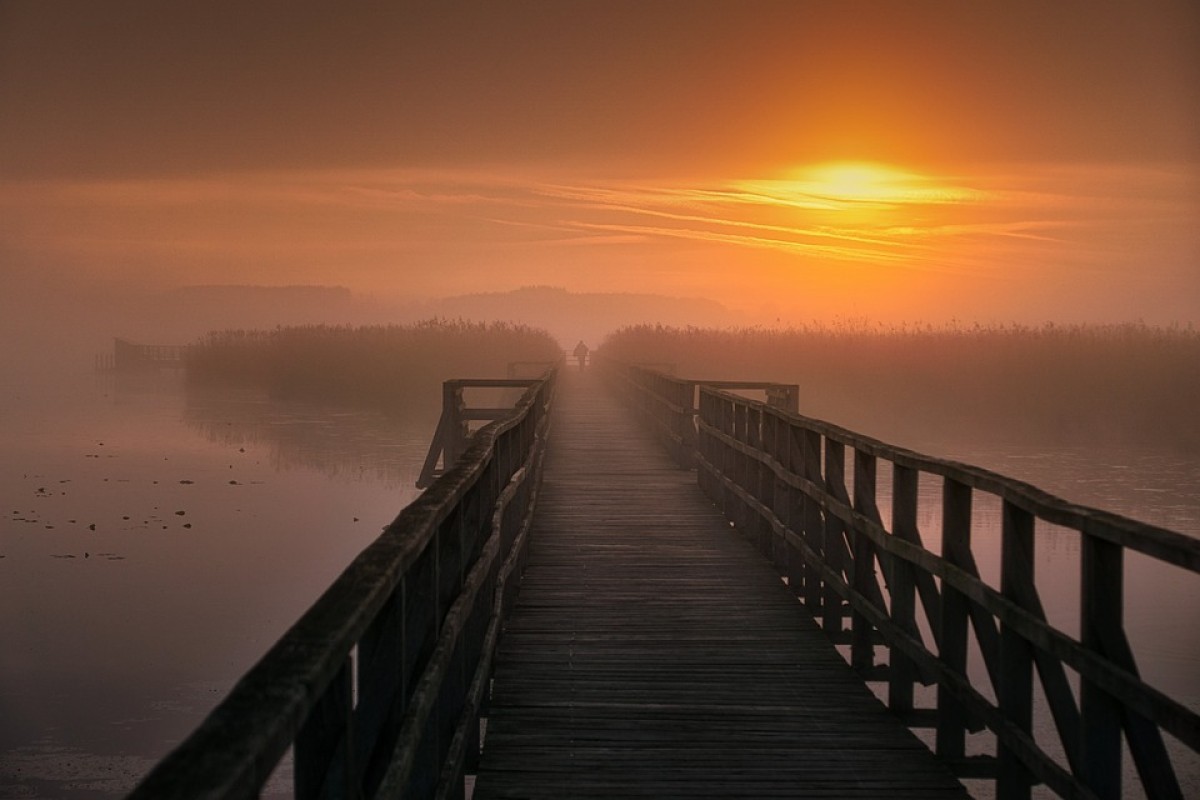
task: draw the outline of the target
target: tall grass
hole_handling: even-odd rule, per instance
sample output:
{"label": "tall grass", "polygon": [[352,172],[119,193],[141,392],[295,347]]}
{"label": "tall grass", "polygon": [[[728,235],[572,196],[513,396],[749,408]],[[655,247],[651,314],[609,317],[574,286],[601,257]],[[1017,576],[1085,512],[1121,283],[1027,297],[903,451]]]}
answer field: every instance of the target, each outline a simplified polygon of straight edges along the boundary
{"label": "tall grass", "polygon": [[621,360],[674,363],[680,376],[716,379],[771,380],[800,384],[801,411],[912,447],[963,433],[998,440],[1043,441],[1048,444],[1136,444],[1200,454],[1200,333],[1192,328],[1165,328],[1136,324],[1085,326],[916,326],[876,327],[849,323],[786,329],[686,329],[644,325],[621,329],[606,340],[599,352]]}
{"label": "tall grass", "polygon": [[379,409],[391,413],[435,412],[441,406],[440,383],[454,377],[503,377],[510,361],[555,361],[562,355],[558,343],[545,331],[511,323],[481,323],[435,319],[413,324],[357,327],[319,325],[277,328],[273,330],[229,330],[210,333],[187,350],[188,381],[198,386],[231,385],[263,388],[276,398],[330,401]]}

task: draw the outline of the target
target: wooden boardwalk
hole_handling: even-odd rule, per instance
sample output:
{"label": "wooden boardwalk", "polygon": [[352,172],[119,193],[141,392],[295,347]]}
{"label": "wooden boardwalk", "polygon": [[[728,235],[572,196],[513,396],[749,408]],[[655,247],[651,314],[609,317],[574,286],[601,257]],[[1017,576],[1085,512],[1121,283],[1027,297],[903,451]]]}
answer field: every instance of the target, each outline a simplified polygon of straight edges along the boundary
{"label": "wooden boardwalk", "polygon": [[847,665],[767,562],[735,532],[698,489],[694,473],[680,470],[593,377],[572,373],[562,380],[528,566],[498,653],[484,748],[474,798],[666,797],[968,797],[964,789],[908,729],[892,716]]}

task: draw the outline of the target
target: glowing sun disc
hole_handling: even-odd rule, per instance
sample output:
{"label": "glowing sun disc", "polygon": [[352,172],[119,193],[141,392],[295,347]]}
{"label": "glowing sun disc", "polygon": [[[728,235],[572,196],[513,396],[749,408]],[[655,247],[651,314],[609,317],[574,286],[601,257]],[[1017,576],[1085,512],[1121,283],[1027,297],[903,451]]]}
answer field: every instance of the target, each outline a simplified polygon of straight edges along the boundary
{"label": "glowing sun disc", "polygon": [[878,164],[850,162],[818,165],[804,171],[799,177],[799,182],[806,192],[836,200],[854,201],[896,202],[912,199],[915,176]]}

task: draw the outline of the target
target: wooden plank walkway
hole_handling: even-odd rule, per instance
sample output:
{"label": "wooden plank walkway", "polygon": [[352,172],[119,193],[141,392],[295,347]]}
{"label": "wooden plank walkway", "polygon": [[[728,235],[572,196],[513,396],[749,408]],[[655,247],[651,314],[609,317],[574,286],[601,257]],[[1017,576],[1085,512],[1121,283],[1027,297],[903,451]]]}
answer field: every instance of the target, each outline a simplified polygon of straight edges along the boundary
{"label": "wooden plank walkway", "polygon": [[733,531],[697,488],[694,473],[681,471],[592,376],[571,373],[561,382],[528,568],[498,655],[485,743],[474,794],[476,800],[497,798],[968,797],[964,789],[908,729],[890,715],[846,664],[762,556]]}

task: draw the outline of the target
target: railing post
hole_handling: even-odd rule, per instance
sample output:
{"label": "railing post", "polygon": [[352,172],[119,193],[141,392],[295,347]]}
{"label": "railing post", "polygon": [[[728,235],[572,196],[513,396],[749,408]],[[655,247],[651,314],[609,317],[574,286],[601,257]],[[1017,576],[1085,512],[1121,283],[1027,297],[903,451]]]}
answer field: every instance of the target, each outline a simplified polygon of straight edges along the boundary
{"label": "railing post", "polygon": [[[731,468],[727,474],[736,486],[745,487],[749,467],[748,458],[739,451],[730,449]],[[744,444],[747,442],[747,410],[744,404],[731,400],[733,419],[732,437],[737,441]],[[734,492],[731,497],[733,512],[732,521],[739,530],[746,531],[749,519],[749,509],[743,500]]]}
{"label": "railing post", "polygon": [[[433,651],[440,627],[440,618],[437,611],[438,581],[437,559],[438,535],[436,531],[424,553],[402,579],[400,590],[403,601],[403,626],[402,668],[399,676],[403,701],[402,710],[407,710],[412,700],[417,683]],[[414,759],[418,765],[428,760],[431,742],[429,736],[423,736]],[[410,777],[409,786],[415,782]]]}
{"label": "railing post", "polygon": [[[782,462],[791,476],[803,476],[804,462],[803,441],[800,428],[791,420],[781,419],[778,424],[779,446]],[[786,527],[804,542],[806,539],[805,524],[806,494],[784,482],[778,487],[783,493],[782,500],[786,507],[785,515]],[[802,596],[806,580],[806,564],[801,548],[792,546],[791,542],[785,539],[788,585],[794,595]]]}
{"label": "railing post", "polygon": [[[1120,546],[1094,537],[1085,531],[1082,537],[1081,566],[1081,642],[1089,650],[1105,655],[1104,641],[1106,633],[1123,629],[1123,553]],[[1080,686],[1081,741],[1080,751],[1084,782],[1101,800],[1114,800],[1121,796],[1121,706],[1113,697],[1085,677]]]}
{"label": "railing post", "polygon": [[[970,549],[972,491],[971,487],[947,476],[943,488],[942,540],[942,557],[952,564],[959,564]],[[943,581],[942,588],[941,634],[939,638],[939,660],[957,674],[967,677],[968,630],[969,610],[967,598]],[[962,759],[965,754],[966,709],[940,681],[937,692],[938,705],[936,751],[939,756],[949,759]]]}
{"label": "railing post", "polygon": [[[357,653],[357,708],[354,728],[355,762],[364,793],[370,796],[374,791],[385,767],[379,763],[378,754],[395,741],[406,705],[404,674],[404,601],[402,586],[396,589],[359,641]],[[386,743],[382,748],[377,746],[380,741]]]}
{"label": "railing post", "polygon": [[294,745],[294,796],[299,800],[356,795],[353,785],[354,779],[350,766],[353,750],[350,739],[352,727],[352,663],[347,658],[311,712],[298,733]]}
{"label": "railing post", "polygon": [[[892,532],[897,538],[912,542],[919,538],[917,526],[919,472],[912,468],[893,463]],[[897,627],[919,639],[920,635],[915,616],[915,587],[914,566],[903,559],[895,558],[892,565],[889,591],[891,600],[890,615]],[[889,686],[888,705],[893,712],[902,715],[913,711],[915,669],[911,660],[894,644],[889,652]]]}
{"label": "railing post", "polygon": [[[824,479],[827,494],[837,501],[848,502],[848,496],[845,484],[845,448],[843,444],[826,436],[824,440],[825,448],[825,472]],[[845,525],[835,513],[827,512],[824,519],[824,535],[823,550],[825,563],[839,579],[844,576]],[[832,636],[842,631],[842,599],[832,582],[825,586],[823,598],[823,630]]]}
{"label": "railing post", "polygon": [[[767,503],[764,487],[767,470],[766,465],[757,458],[747,455],[746,460],[747,471],[742,486],[758,503]],[[750,528],[749,533],[760,553],[769,560],[771,559],[771,530],[767,520],[752,507],[747,507]],[[763,415],[761,406],[747,404],[747,435],[746,444],[760,455],[764,452]]]}
{"label": "railing post", "polygon": [[[1000,684],[998,688],[999,708],[1006,719],[1028,735],[1032,730],[1033,672],[1033,649],[1029,642],[1003,622],[1000,629]],[[1034,585],[1034,520],[1032,514],[1005,500],[1002,507],[1001,575],[1001,594],[1020,606]],[[998,747],[997,800],[1029,800],[1033,778],[1016,755],[1000,741]]]}
{"label": "railing post", "polygon": [[[716,465],[716,458],[713,452],[714,448],[713,437],[701,431],[696,433],[696,446],[697,458],[696,481],[705,495],[715,503],[716,499],[713,495],[713,476],[708,474],[708,470],[700,467],[701,461]],[[696,404],[696,413],[703,425],[714,426],[713,399],[706,391],[700,389],[700,396]]]}
{"label": "railing post", "polygon": [[[769,475],[771,486],[774,514],[784,529],[774,539],[775,560],[779,573],[787,578],[789,588],[795,593],[794,581],[799,577],[802,560],[799,553],[791,546],[789,533],[799,536],[802,529],[802,495],[787,480],[772,469]],[[798,474],[799,451],[792,446],[791,426],[788,420],[777,414],[769,413],[770,433],[769,446],[771,455],[785,476]]]}
{"label": "railing post", "polygon": [[782,394],[778,402],[779,408],[790,413],[795,414],[799,414],[799,389],[798,385],[784,385],[780,387]]}
{"label": "railing post", "polygon": [[[875,579],[875,559],[874,548],[869,538],[855,526],[851,526],[852,559],[850,568],[852,589],[862,601],[869,601]],[[854,452],[854,507],[857,512],[875,521],[879,519],[875,498],[877,465],[875,456],[856,448]],[[860,611],[852,610],[851,664],[855,669],[869,670],[874,664],[874,650],[872,642],[873,628]]]}
{"label": "railing post", "polygon": [[[722,397],[716,400],[719,404],[717,419],[720,431],[728,436],[732,436],[735,428],[732,403]],[[717,462],[717,466],[722,476],[728,479],[732,479],[736,456],[733,450],[723,443],[719,443],[721,453]],[[722,483],[720,506],[727,520],[735,520],[736,494]]]}
{"label": "railing post", "polygon": [[[812,488],[823,489],[821,435],[807,428],[793,428],[794,436],[800,436],[802,474]],[[824,553],[825,521],[820,504],[806,494],[803,499],[803,540],[818,558]],[[817,614],[822,605],[822,586],[817,567],[805,561],[803,567],[805,602],[812,614]]]}
{"label": "railing post", "polygon": [[465,450],[469,437],[468,423],[463,417],[465,408],[462,385],[456,380],[448,380],[443,383],[443,414],[447,420],[446,437],[444,444],[443,463],[444,470],[449,470],[457,461]]}
{"label": "railing post", "polygon": [[[760,484],[763,494],[762,501],[786,530],[789,526],[788,521],[788,510],[784,488],[771,464],[763,464],[761,468],[761,479]],[[781,454],[778,435],[778,417],[769,409],[765,409],[762,415],[762,451],[776,463],[782,466],[787,453]],[[782,533],[777,534],[769,520],[766,526],[766,533],[770,540],[770,555],[772,562],[782,574],[786,571],[786,535]]]}
{"label": "railing post", "polygon": [[695,424],[696,408],[696,383],[687,381],[678,381],[678,385],[679,406],[683,409],[680,414],[679,423],[682,452],[679,459],[681,466],[693,469],[696,465],[697,433]]}

